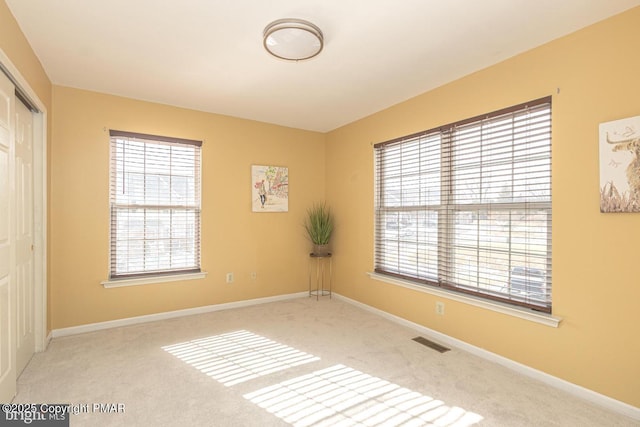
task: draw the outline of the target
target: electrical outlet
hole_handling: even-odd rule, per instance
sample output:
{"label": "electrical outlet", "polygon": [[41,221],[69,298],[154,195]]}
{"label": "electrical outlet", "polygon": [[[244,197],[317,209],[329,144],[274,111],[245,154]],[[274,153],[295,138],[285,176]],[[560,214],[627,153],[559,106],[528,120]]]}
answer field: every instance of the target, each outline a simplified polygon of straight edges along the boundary
{"label": "electrical outlet", "polygon": [[226,283],[230,283],[229,284],[234,282],[234,274],[231,272],[226,274]]}
{"label": "electrical outlet", "polygon": [[443,302],[441,302],[437,301],[435,307],[435,311],[437,315],[444,315],[445,313],[445,306]]}

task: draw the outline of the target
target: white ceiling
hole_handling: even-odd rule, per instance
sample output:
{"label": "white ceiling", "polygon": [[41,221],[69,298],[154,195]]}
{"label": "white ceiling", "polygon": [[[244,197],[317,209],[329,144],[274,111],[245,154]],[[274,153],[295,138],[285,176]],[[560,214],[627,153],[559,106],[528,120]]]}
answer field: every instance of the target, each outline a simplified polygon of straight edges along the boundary
{"label": "white ceiling", "polygon": [[[73,87],[316,131],[329,131],[485,67],[640,4],[639,0],[118,0],[5,0],[54,84]],[[273,20],[290,17],[309,20],[321,28],[325,37],[325,47],[320,56],[296,63],[274,59],[262,47],[262,31]]]}

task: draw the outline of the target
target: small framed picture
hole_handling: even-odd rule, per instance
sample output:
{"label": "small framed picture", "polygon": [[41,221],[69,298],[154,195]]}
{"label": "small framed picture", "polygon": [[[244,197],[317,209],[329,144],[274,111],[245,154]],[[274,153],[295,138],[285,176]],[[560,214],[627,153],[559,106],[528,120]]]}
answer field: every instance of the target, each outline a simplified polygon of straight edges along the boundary
{"label": "small framed picture", "polygon": [[640,116],[603,123],[599,127],[600,181],[600,212],[640,212],[640,152]]}
{"label": "small framed picture", "polygon": [[252,212],[288,212],[288,167],[274,166],[252,165]]}

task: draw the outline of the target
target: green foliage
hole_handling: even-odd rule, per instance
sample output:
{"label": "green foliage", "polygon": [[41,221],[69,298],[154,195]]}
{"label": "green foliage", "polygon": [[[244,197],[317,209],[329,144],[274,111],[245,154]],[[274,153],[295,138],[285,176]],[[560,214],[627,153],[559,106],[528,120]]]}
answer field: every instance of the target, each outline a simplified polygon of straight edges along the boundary
{"label": "green foliage", "polygon": [[333,218],[330,209],[323,203],[317,203],[307,210],[307,217],[304,224],[306,230],[312,243],[319,245],[328,244],[333,230]]}

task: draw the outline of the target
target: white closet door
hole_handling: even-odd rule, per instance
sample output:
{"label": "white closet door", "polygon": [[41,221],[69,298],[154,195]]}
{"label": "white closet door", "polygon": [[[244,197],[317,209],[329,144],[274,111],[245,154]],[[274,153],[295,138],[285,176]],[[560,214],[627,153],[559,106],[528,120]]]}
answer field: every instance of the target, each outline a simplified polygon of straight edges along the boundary
{"label": "white closet door", "polygon": [[15,152],[15,202],[16,226],[15,230],[16,262],[16,295],[17,299],[16,314],[16,352],[16,373],[18,377],[35,352],[34,271],[34,224],[33,144],[33,118],[32,113],[21,101],[16,101]]}
{"label": "white closet door", "polygon": [[15,216],[14,208],[15,204],[14,191],[14,135],[15,89],[12,83],[0,71],[0,402],[9,402],[15,394],[16,388],[16,311],[15,276],[15,249],[14,242]]}

